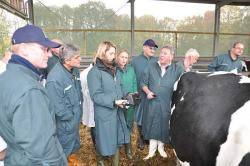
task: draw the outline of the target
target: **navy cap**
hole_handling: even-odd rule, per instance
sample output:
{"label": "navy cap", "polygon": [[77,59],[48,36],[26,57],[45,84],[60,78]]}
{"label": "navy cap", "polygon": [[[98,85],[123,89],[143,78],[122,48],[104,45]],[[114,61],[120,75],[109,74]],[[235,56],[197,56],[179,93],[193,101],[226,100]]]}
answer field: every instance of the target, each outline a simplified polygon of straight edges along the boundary
{"label": "navy cap", "polygon": [[149,39],[145,41],[143,45],[143,46],[148,45],[146,46],[154,47],[158,48],[158,45],[153,41],[155,40]]}
{"label": "navy cap", "polygon": [[42,29],[36,26],[32,25],[24,25],[26,26],[17,29],[13,34],[12,39],[12,43],[13,45],[23,43],[37,43],[47,48],[56,48],[61,46],[61,45],[48,39],[43,32]]}

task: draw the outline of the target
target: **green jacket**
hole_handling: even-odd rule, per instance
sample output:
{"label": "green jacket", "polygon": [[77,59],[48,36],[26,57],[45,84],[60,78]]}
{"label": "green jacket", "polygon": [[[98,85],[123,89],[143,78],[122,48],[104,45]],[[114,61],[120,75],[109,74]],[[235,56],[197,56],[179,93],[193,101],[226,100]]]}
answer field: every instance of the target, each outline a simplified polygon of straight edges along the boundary
{"label": "green jacket", "polygon": [[242,71],[243,66],[242,65],[241,60],[238,58],[235,60],[232,59],[230,55],[230,50],[228,54],[225,54],[214,57],[212,62],[208,66],[208,71],[212,72],[217,71],[227,71],[229,72],[235,69],[236,69],[238,73],[241,73]]}
{"label": "green jacket", "polygon": [[82,99],[83,101],[82,95],[79,72],[78,68],[73,68],[72,72],[69,72],[61,63],[57,63],[54,67],[50,72],[47,79],[46,88],[48,91],[49,96],[51,100],[54,105],[56,114],[56,119],[57,135],[60,142],[66,155],[67,156],[76,151],[80,149],[80,140],[79,131],[80,123],[82,115]]}
{"label": "green jacket", "polygon": [[40,77],[27,67],[23,65],[11,63],[7,65],[7,71],[0,75],[0,98],[1,102],[0,113],[0,134],[8,144],[6,157],[4,162],[6,166],[59,166],[67,166],[67,161],[57,137],[56,138],[55,118],[55,114],[45,89],[38,81]]}
{"label": "green jacket", "polygon": [[110,74],[108,69],[101,63],[98,58],[95,65],[89,72],[87,78],[90,96],[94,104],[94,117],[95,121],[96,141],[96,146],[98,153],[103,156],[107,156],[114,155],[118,149],[121,144],[128,143],[130,142],[130,137],[129,132],[127,128],[125,120],[124,115],[121,109],[114,105],[114,101],[122,98],[123,97],[119,75],[114,76]]}
{"label": "green jacket", "polygon": [[171,101],[175,82],[177,81],[183,72],[181,66],[173,63],[167,67],[166,72],[162,78],[161,73],[161,69],[158,62],[152,63],[145,69],[140,83],[141,87],[146,86],[156,95],[156,98],[150,100],[146,99],[148,106],[143,113],[142,132],[146,140],[151,139],[159,140],[164,143],[169,143],[169,123],[171,107]]}
{"label": "green jacket", "polygon": [[[129,92],[137,92],[137,82],[135,73],[134,68],[130,65],[132,64],[128,64],[125,69],[122,70],[122,69],[118,67],[117,74],[119,74],[121,78],[121,82],[122,88],[123,93],[126,94]],[[134,110],[135,110],[134,106],[130,106],[127,111],[126,109],[125,112],[124,110],[127,125],[130,130],[131,131],[134,119]]]}
{"label": "green jacket", "polygon": [[137,109],[136,108],[135,119],[136,123],[140,126],[142,125],[142,116],[145,108],[147,104],[146,101],[146,97],[145,93],[141,90],[140,86],[140,82],[142,75],[142,74],[144,70],[149,64],[153,62],[157,62],[158,58],[157,58],[154,56],[148,58],[142,53],[138,56],[136,56],[133,58],[131,63],[134,68],[136,75],[137,83],[137,87],[141,100],[139,105]]}

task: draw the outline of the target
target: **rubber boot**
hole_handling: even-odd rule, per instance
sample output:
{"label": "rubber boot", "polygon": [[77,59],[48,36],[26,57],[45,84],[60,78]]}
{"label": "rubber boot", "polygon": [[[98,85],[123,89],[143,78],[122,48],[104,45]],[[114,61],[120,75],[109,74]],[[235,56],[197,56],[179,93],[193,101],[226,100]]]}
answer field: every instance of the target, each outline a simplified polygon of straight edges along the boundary
{"label": "rubber boot", "polygon": [[132,160],[133,159],[131,149],[131,144],[125,144],[125,154],[126,152],[127,159]]}
{"label": "rubber boot", "polygon": [[143,150],[144,148],[144,141],[142,133],[142,126],[137,126],[138,130],[138,134],[137,145],[138,149]]}
{"label": "rubber boot", "polygon": [[96,149],[95,136],[95,127],[91,127],[90,130],[91,138],[94,146]]}
{"label": "rubber boot", "polygon": [[117,150],[116,154],[112,156],[112,166],[119,166],[119,150]]}
{"label": "rubber boot", "polygon": [[148,159],[153,157],[154,156],[157,149],[157,144],[158,144],[157,140],[151,139],[150,138],[149,145],[149,151],[148,155],[144,158],[144,160],[148,160]]}
{"label": "rubber boot", "polygon": [[164,143],[160,141],[158,141],[158,151],[163,158],[167,158],[167,154],[164,149]]}
{"label": "rubber boot", "polygon": [[105,158],[98,153],[96,151],[96,156],[97,166],[105,166],[104,160]]}
{"label": "rubber boot", "polygon": [[70,156],[69,154],[68,161],[68,166],[78,166],[79,165],[77,155],[75,154],[71,154]]}

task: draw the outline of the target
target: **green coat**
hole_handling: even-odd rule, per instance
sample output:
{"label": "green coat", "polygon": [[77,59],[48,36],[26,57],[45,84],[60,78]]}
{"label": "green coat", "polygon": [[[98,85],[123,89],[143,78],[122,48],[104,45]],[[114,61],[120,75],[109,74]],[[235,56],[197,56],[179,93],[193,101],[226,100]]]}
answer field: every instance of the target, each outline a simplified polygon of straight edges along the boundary
{"label": "green coat", "polygon": [[136,123],[140,126],[142,125],[142,118],[143,112],[147,104],[146,101],[146,97],[145,93],[141,90],[140,86],[140,82],[142,75],[142,74],[144,70],[149,64],[153,62],[157,62],[158,58],[157,58],[153,56],[149,58],[147,58],[143,53],[133,58],[131,63],[134,68],[136,75],[137,83],[137,87],[141,100],[141,101],[138,108],[136,109],[135,118]]}
{"label": "green coat", "polygon": [[144,110],[142,122],[142,132],[146,140],[151,139],[159,140],[164,143],[169,143],[169,123],[171,107],[171,101],[175,82],[179,79],[180,76],[183,72],[182,68],[178,65],[174,63],[169,66],[168,67],[165,74],[161,77],[161,69],[158,63],[154,62],[147,67],[144,72],[140,83],[141,87],[146,86],[156,95],[156,98],[149,100],[147,98],[148,108]]}
{"label": "green coat", "polygon": [[58,56],[52,54],[52,58],[51,56],[48,60],[47,72],[49,73],[56,64],[60,61]]}
{"label": "green coat", "polygon": [[[114,77],[109,73],[107,71],[97,59],[97,63],[89,72],[87,78],[88,85],[91,98],[94,104],[94,117],[95,121],[96,141],[96,146],[98,153],[103,156],[107,156],[114,155],[118,149],[120,144],[130,143],[130,135],[128,130],[126,124],[123,112],[118,107],[114,105],[114,101],[122,98],[123,97],[122,93],[120,79],[118,74]],[[101,68],[102,66],[103,70]]]}
{"label": "green coat", "polygon": [[6,157],[4,162],[6,166],[49,166],[67,166],[67,161],[57,137],[56,138],[55,115],[50,103],[47,93],[43,86],[38,82],[39,76],[34,72],[28,68],[22,65],[11,63],[7,65],[7,71],[0,76],[0,98],[1,102],[0,113],[0,134],[8,144]]}
{"label": "green coat", "polygon": [[214,57],[212,62],[208,66],[208,71],[212,72],[217,71],[227,71],[229,72],[235,69],[237,69],[237,72],[240,73],[242,72],[243,67],[240,59],[238,58],[235,60],[232,59],[230,55],[230,51],[228,54],[225,54]]}
{"label": "green coat", "polygon": [[[136,77],[134,69],[131,65],[132,64],[128,64],[124,70],[123,70],[120,68],[118,68],[117,72],[121,77],[122,90],[124,94],[128,93],[129,92],[137,92],[137,84]],[[129,110],[124,110],[126,122],[128,127],[130,131],[130,133],[132,128],[134,117],[134,106],[131,106],[127,109]]]}
{"label": "green coat", "polygon": [[49,96],[51,100],[54,105],[56,114],[56,120],[57,134],[60,142],[66,155],[67,156],[76,151],[80,150],[80,140],[79,131],[80,123],[82,115],[82,94],[79,74],[79,70],[75,68],[70,73],[61,63],[57,63],[54,67],[50,72],[47,79],[46,88],[48,91]]}

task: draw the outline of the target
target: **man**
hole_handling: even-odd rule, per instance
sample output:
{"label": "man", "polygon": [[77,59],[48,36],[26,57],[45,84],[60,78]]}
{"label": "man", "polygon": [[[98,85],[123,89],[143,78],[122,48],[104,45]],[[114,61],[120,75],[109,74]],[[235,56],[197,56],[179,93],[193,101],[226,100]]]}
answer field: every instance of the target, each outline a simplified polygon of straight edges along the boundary
{"label": "man", "polygon": [[235,69],[236,69],[238,73],[241,73],[243,68],[241,61],[239,58],[239,56],[243,54],[244,46],[241,42],[235,42],[230,50],[229,50],[227,54],[220,55],[215,57],[214,58],[211,64],[208,65],[208,71],[212,72],[217,71],[231,71]]}
{"label": "man", "polygon": [[192,69],[193,63],[194,65],[197,61],[199,57],[199,54],[197,50],[192,48],[191,48],[186,52],[184,60],[182,62],[178,62],[177,64],[182,66],[183,70],[183,72],[188,72],[194,70]]}
{"label": "man", "polygon": [[[58,48],[51,48],[51,50],[52,56],[49,58],[48,63],[47,72],[49,73],[54,66],[60,61],[60,47]],[[63,42],[61,40],[57,39],[53,39],[52,41],[57,43],[61,45],[63,45]]]}
{"label": "man", "polygon": [[134,68],[136,75],[138,91],[141,98],[141,101],[138,108],[136,109],[135,116],[135,121],[137,124],[137,126],[139,134],[138,141],[137,139],[138,148],[142,150],[144,149],[144,142],[141,130],[142,120],[143,110],[145,109],[146,103],[146,96],[144,92],[140,89],[140,81],[142,73],[145,68],[151,62],[156,62],[158,58],[154,57],[156,47],[157,49],[158,47],[158,45],[152,39],[148,39],[144,42],[143,47],[143,52],[138,56],[134,57],[132,61],[132,65]]}
{"label": "man", "polygon": [[162,157],[166,158],[168,156],[164,150],[164,144],[169,143],[169,123],[171,107],[171,101],[175,82],[178,80],[183,71],[182,67],[172,62],[173,57],[174,53],[174,48],[168,45],[161,48],[158,62],[153,62],[148,65],[144,71],[141,78],[140,85],[145,93],[147,98],[148,106],[147,110],[143,112],[142,132],[145,139],[149,141],[149,152],[148,156],[143,159],[148,159],[153,157],[158,147],[158,151]]}
{"label": "man", "polygon": [[[5,52],[2,59],[0,61],[0,74],[4,72],[5,70],[6,72],[6,66],[8,62],[12,55],[12,53],[10,49],[8,47]],[[4,166],[4,161],[3,161],[4,159],[7,147],[7,145],[5,141],[3,140],[1,136],[0,137],[0,166]]]}
{"label": "man", "polygon": [[[47,79],[48,74],[55,65],[56,64],[60,61],[60,51],[59,53],[60,47],[57,48],[51,48],[51,51],[52,55],[48,60],[48,64],[47,68],[41,70],[42,75],[43,73],[43,78],[46,79]],[[57,39],[52,39],[52,41],[61,45],[63,45],[63,42],[61,40]]]}
{"label": "man", "polygon": [[1,102],[0,113],[0,134],[6,142],[8,146],[5,159],[4,158],[5,165],[31,166],[38,165],[63,166],[67,165],[67,162],[61,146],[55,133],[55,116],[45,89],[39,82],[40,76],[39,69],[46,68],[48,59],[51,55],[49,48],[59,47],[60,45],[51,41],[47,38],[39,27],[32,25],[27,25],[16,30],[12,37],[12,48],[13,54],[5,72],[0,75],[0,98]]}
{"label": "man", "polygon": [[82,113],[82,96],[80,80],[80,73],[78,69],[80,66],[80,53],[79,49],[74,46],[70,44],[64,44],[60,50],[61,60],[54,67],[50,72],[47,79],[46,87],[48,91],[49,96],[55,108],[56,117],[56,121],[57,135],[60,142],[63,148],[64,152],[68,158],[68,165],[77,165],[78,163],[77,157],[75,153],[80,149],[80,139],[79,130]]}

